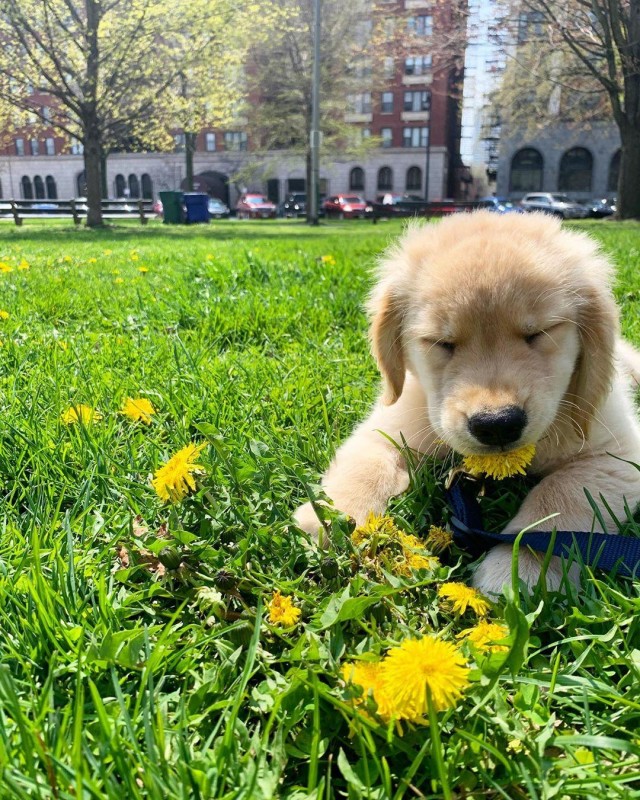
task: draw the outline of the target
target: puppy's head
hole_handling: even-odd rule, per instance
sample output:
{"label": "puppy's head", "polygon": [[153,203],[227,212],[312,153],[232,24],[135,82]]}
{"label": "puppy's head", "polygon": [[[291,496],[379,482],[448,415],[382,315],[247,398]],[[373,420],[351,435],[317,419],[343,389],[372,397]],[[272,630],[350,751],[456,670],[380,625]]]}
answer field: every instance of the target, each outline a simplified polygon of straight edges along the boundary
{"label": "puppy's head", "polygon": [[554,426],[571,426],[582,435],[587,435],[590,420],[597,414],[608,391],[613,373],[613,353],[617,328],[617,312],[609,288],[611,267],[588,236],[563,230],[557,220],[538,214],[500,216],[485,212],[450,217],[437,225],[412,226],[398,244],[386,254],[370,301],[372,346],[385,382],[384,402],[394,403],[401,394],[406,370],[413,372],[427,393],[430,419],[438,435],[457,451],[467,454],[508,450],[536,442]]}

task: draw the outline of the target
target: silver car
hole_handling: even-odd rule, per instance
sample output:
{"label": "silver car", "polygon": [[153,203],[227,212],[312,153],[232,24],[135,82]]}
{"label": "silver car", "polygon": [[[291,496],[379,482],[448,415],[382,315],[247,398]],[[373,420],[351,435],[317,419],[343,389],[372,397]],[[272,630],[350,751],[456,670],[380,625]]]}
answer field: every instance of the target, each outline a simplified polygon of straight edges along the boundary
{"label": "silver car", "polygon": [[583,206],[573,201],[567,195],[552,193],[531,193],[524,196],[520,203],[521,207],[527,211],[539,211],[566,219],[577,219],[586,217],[588,213],[587,209]]}

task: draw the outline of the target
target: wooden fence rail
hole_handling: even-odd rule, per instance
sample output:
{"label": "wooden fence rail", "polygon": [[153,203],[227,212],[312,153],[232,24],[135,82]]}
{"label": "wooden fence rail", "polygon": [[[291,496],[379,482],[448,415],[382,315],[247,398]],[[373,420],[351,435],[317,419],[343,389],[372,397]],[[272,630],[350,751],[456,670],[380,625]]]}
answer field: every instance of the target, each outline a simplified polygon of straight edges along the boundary
{"label": "wooden fence rail", "polygon": [[[42,199],[30,200],[12,200],[0,201],[0,219],[12,217],[17,226],[21,226],[24,220],[52,218],[72,219],[75,225],[79,225],[86,216],[87,212],[86,201],[81,199],[59,200]],[[102,215],[104,219],[131,218],[138,218],[141,224],[146,224],[149,217],[154,216],[152,200],[133,199],[102,200]]]}

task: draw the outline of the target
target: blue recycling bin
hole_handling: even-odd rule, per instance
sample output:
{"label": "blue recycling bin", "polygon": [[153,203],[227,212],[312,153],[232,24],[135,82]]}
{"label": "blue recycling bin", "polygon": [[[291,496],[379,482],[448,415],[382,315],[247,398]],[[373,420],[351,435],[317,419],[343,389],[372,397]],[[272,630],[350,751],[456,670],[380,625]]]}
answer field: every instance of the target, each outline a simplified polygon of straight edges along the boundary
{"label": "blue recycling bin", "polygon": [[184,193],[183,199],[186,210],[186,224],[197,223],[208,223],[210,218],[208,207],[208,195],[205,193]]}

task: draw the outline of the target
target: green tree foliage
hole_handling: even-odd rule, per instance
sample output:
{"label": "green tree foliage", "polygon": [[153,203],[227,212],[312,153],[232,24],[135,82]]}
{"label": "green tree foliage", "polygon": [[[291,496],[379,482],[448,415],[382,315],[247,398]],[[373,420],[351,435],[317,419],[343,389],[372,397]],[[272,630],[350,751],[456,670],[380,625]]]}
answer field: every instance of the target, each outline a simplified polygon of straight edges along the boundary
{"label": "green tree foliage", "polygon": [[[103,159],[109,151],[131,141],[157,149],[170,145],[169,128],[182,126],[188,113],[193,125],[201,126],[206,113],[212,122],[223,115],[233,93],[226,78],[243,26],[234,27],[238,17],[247,12],[247,6],[224,0],[199,0],[177,4],[162,0],[4,0],[0,9],[0,101],[4,110],[0,115],[14,123],[34,114],[58,131],[83,143],[89,212],[86,223],[91,226],[102,225],[101,194]],[[43,95],[51,98],[50,120],[44,117],[42,107],[33,97]],[[223,56],[223,42],[228,35],[230,56]]]}

